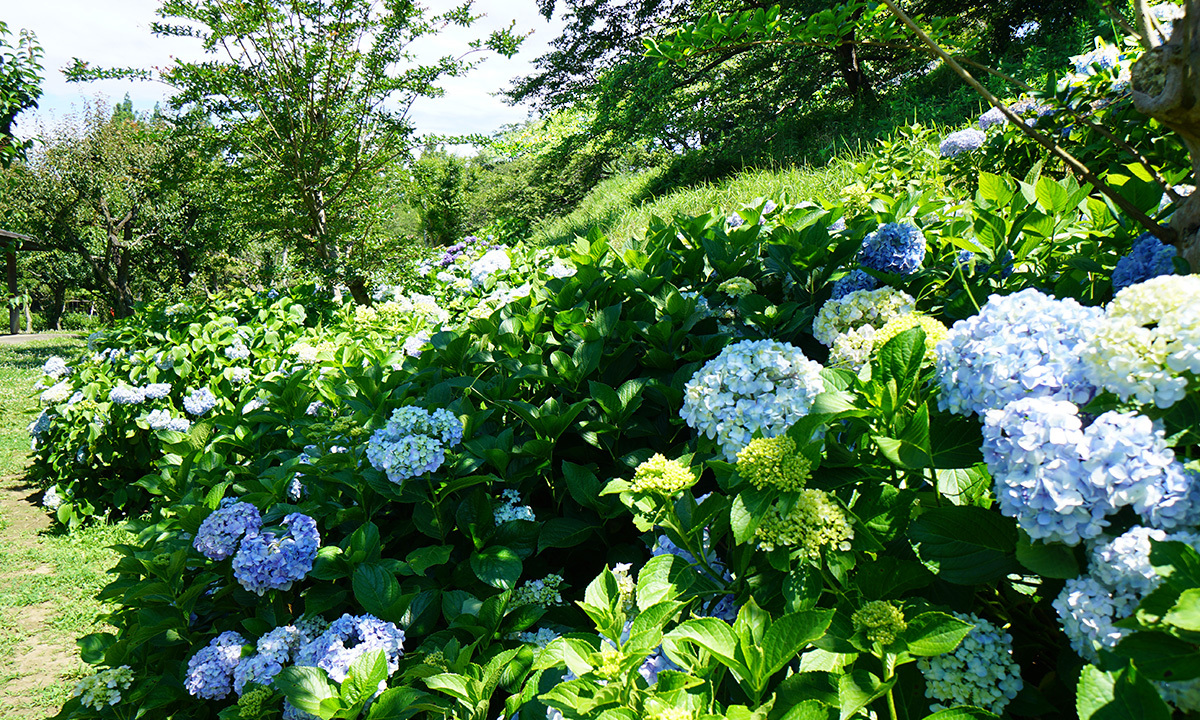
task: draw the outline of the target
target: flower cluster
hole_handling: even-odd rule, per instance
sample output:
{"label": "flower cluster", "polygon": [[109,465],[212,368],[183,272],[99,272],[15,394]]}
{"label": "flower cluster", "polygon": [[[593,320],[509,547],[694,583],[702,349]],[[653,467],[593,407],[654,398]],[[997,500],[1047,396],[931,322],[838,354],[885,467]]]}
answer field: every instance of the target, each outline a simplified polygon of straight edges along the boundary
{"label": "flower cluster", "polygon": [[300,648],[296,655],[295,665],[317,667],[326,671],[330,678],[339,683],[346,679],[350,665],[361,656],[367,653],[383,650],[390,674],[397,671],[405,637],[404,632],[392,623],[381,620],[369,614],[354,616],[346,614],[332,622],[322,634]]}
{"label": "flower cluster", "polygon": [[159,409],[150,412],[146,418],[146,422],[149,427],[154,430],[171,430],[179,432],[187,432],[191,426],[191,422],[185,418],[176,418],[171,415],[170,411]]}
{"label": "flower cluster", "polygon": [[109,401],[119,405],[130,405],[139,404],[145,401],[146,397],[143,389],[121,384],[111,389],[108,397]]}
{"label": "flower cluster", "polygon": [[40,396],[41,403],[51,404],[55,404],[68,399],[73,394],[73,386],[69,380],[63,380],[45,389]]}
{"label": "flower cluster", "polygon": [[1161,275],[1121,290],[1107,308],[1082,355],[1088,370],[1097,383],[1125,400],[1133,399],[1142,404],[1153,403],[1161,408],[1168,408],[1183,398],[1188,385],[1187,373],[1200,373],[1200,276]]}
{"label": "flower cluster", "polygon": [[258,533],[262,526],[261,514],[254,505],[226,497],[221,503],[221,507],[207,517],[201,524],[193,541],[193,547],[207,558],[217,561],[224,560],[235,553],[241,540],[245,536]]}
{"label": "flower cluster", "polygon": [[903,612],[898,606],[891,602],[881,600],[868,602],[861,608],[853,613],[851,618],[856,630],[862,630],[869,641],[885,647],[891,644],[907,627]]}
{"label": "flower cluster", "polygon": [[510,607],[515,607],[528,604],[537,604],[547,607],[554,605],[561,605],[563,602],[561,594],[564,584],[563,578],[555,574],[550,574],[541,579],[527,581],[513,591]]}
{"label": "flower cluster", "polygon": [[1008,117],[997,107],[992,107],[980,116],[977,121],[981,130],[985,131],[992,127],[996,127],[1003,126],[1008,124]]}
{"label": "flower cluster", "polygon": [[886,223],[865,237],[857,257],[858,262],[865,268],[882,272],[908,275],[917,271],[922,265],[926,252],[925,237],[918,227],[907,223]]}
{"label": "flower cluster", "polygon": [[800,551],[801,557],[818,563],[825,548],[849,551],[854,533],[846,514],[839,504],[826,492],[813,489],[799,490],[799,497],[789,507],[780,500],[771,505],[755,532],[758,546],[765,551],[771,551],[778,547],[785,547]]}
{"label": "flower cluster", "polygon": [[862,290],[875,290],[878,285],[878,279],[861,269],[855,269],[833,282],[830,299],[835,300],[843,298],[851,293]]}
{"label": "flower cluster", "polygon": [[311,641],[312,637],[304,637],[300,628],[294,625],[288,625],[275,628],[264,635],[256,642],[256,654],[242,658],[233,673],[233,689],[241,697],[247,684],[269,685],[273,679],[293,657],[293,653],[297,650],[302,642]]}
{"label": "flower cluster", "polygon": [[640,464],[635,470],[632,487],[635,492],[654,493],[666,496],[671,496],[693,485],[697,479],[693,472],[676,460],[669,460],[661,454],[656,454],[648,460]]}
{"label": "flower cluster", "polygon": [[1176,250],[1171,246],[1163,244],[1158,238],[1146,232],[1135,240],[1129,253],[1119,259],[1112,275],[1112,284],[1114,292],[1157,276],[1174,274],[1175,270],[1172,260],[1176,255]]}
{"label": "flower cluster", "polygon": [[744,448],[737,453],[737,472],[759,490],[767,487],[786,492],[801,491],[811,474],[812,464],[806,457],[796,451],[796,442],[786,435],[773,438],[755,438]]}
{"label": "flower cluster", "polygon": [[242,541],[232,564],[235,577],[244,588],[261,596],[269,589],[289,590],[294,582],[304,578],[312,568],[320,543],[320,538],[315,520],[300,513],[291,513],[281,522],[286,531],[266,531],[247,535]]}
{"label": "flower cluster", "polygon": [[47,359],[42,368],[42,373],[54,379],[57,379],[69,373],[70,369],[67,365],[64,359],[57,356],[52,356]]}
{"label": "flower cluster", "polygon": [[235,336],[231,344],[225,348],[224,353],[227,358],[235,360],[244,360],[249,358],[251,354],[250,349],[245,344],[244,340],[239,336]]}
{"label": "flower cluster", "polygon": [[1026,397],[1040,397],[1086,404],[1096,391],[1081,357],[1086,343],[1100,320],[1101,310],[1083,306],[1071,299],[1058,300],[1031,288],[1006,296],[993,295],[978,315],[955,323],[944,341],[937,345],[939,381],[942,391],[939,397],[939,408],[963,415],[1001,408],[1013,400]]}
{"label": "flower cluster", "polygon": [[415,315],[432,324],[444,323],[449,320],[449,313],[437,303],[437,299],[432,296],[418,293],[414,293],[408,296],[398,295],[395,301],[400,312]]}
{"label": "flower cluster", "polygon": [[209,388],[202,388],[189,394],[184,398],[183,403],[184,409],[190,414],[197,416],[202,416],[211,410],[218,404],[218,400]]}
{"label": "flower cluster", "polygon": [[948,335],[948,328],[937,319],[917,313],[908,313],[894,318],[890,320],[874,334],[874,349],[877,350],[898,335],[915,327],[920,327],[925,335],[925,363],[932,364],[936,362],[937,356],[936,347]]}
{"label": "flower cluster", "polygon": [[506,247],[500,246],[486,252],[470,266],[469,272],[473,286],[481,285],[487,278],[499,271],[505,271],[510,270],[512,263]]}
{"label": "flower cluster", "polygon": [[100,711],[110,705],[116,705],[121,699],[121,691],[129,688],[134,678],[132,668],[126,664],[118,667],[104,670],[82,680],[75,686],[71,694],[72,697],[79,697],[82,705]]}
{"label": "flower cluster", "polygon": [[786,343],[767,340],[738,342],[726,347],[718,357],[705,364],[687,383],[681,415],[688,425],[707,437],[716,439],[727,459],[733,462],[737,452],[747,444],[757,431],[768,438],[782,434],[796,421],[807,414],[815,399],[824,389],[820,364],[808,359],[799,348]]}
{"label": "flower cluster", "polygon": [[1001,513],[1015,518],[1032,538],[1074,544],[1100,535],[1109,515],[1124,506],[1131,506],[1148,522],[1159,521],[1171,527],[1196,517],[1195,488],[1166,443],[1163,432],[1144,416],[1113,411],[1102,414],[1085,429],[1077,407],[1069,402],[1034,397],[1014,401],[1001,410],[991,410],[985,414],[983,454],[996,484],[996,493]]}
{"label": "flower cluster", "polygon": [[726,294],[732,297],[740,297],[754,292],[756,288],[753,282],[743,277],[735,277],[724,281],[718,285],[718,291]]}
{"label": "flower cluster", "polygon": [[884,287],[879,289],[854,291],[840,298],[827,301],[818,312],[813,324],[813,335],[820,343],[832,348],[839,336],[866,326],[878,329],[894,318],[915,311],[915,301],[908,294],[890,287]]}
{"label": "flower cluster", "polygon": [[417,406],[407,406],[395,409],[385,426],[375,431],[368,442],[366,452],[367,458],[375,468],[386,473],[390,481],[399,485],[406,479],[437,470],[445,460],[445,451],[461,442],[463,435],[463,424],[453,413],[445,409],[437,409],[431,413]]}
{"label": "flower cluster", "polygon": [[523,504],[519,491],[512,489],[506,489],[501,492],[502,500],[493,508],[494,520],[496,525],[515,520],[523,520],[532,521],[536,519],[534,513],[530,507]]}
{"label": "flower cluster", "polygon": [[1004,709],[1023,687],[1019,666],[1012,660],[1012,637],[988,621],[974,615],[954,614],[957,618],[975,626],[954,651],[931,657],[918,658],[918,667],[926,681],[926,697],[940,701],[929,705],[932,713],[955,706],[966,705],[979,707],[1001,716]]}
{"label": "flower cluster", "polygon": [[938,147],[942,158],[951,158],[963,153],[971,152],[979,149],[986,141],[986,136],[984,132],[973,128],[968,128],[950,134],[943,139]]}
{"label": "flower cluster", "polygon": [[226,631],[213,639],[207,647],[201,649],[189,660],[187,674],[184,680],[184,686],[191,695],[204,699],[220,700],[226,697],[233,688],[233,674],[242,657],[245,639],[235,631]]}

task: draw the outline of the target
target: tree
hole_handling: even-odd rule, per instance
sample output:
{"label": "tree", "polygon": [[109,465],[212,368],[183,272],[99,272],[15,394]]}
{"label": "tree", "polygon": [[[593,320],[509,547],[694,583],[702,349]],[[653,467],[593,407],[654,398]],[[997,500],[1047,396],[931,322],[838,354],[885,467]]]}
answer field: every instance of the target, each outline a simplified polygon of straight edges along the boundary
{"label": "tree", "polygon": [[77,289],[89,289],[105,297],[110,308],[119,316],[129,315],[142,295],[178,284],[186,285],[198,265],[237,237],[218,222],[225,214],[211,191],[219,168],[200,156],[191,136],[184,139],[163,118],[139,117],[123,105],[112,111],[106,103],[97,102],[83,117],[68,119],[51,133],[43,133],[40,145],[24,163],[14,164],[0,176],[4,189],[0,202],[6,216],[21,218],[20,229],[38,238],[52,252],[69,254],[83,261],[84,273],[80,273],[79,262],[47,262],[44,280],[52,288],[67,279]]}
{"label": "tree", "polygon": [[[477,63],[466,57],[486,48],[511,57],[521,42],[509,28],[472,43],[466,54],[418,64],[410,45],[451,25],[470,26],[478,17],[471,14],[471,0],[436,16],[411,0],[165,0],[153,29],[156,35],[199,38],[210,59],[203,62],[180,62],[161,72],[161,79],[176,89],[170,105],[177,110],[192,107],[213,118],[230,155],[254,181],[254,195],[262,216],[257,231],[279,234],[307,264],[329,279],[345,281],[359,303],[370,303],[363,270],[378,239],[378,213],[365,212],[388,164],[407,155],[415,140],[407,113],[417,98],[440,96],[439,78],[464,74]],[[78,59],[67,77],[78,80],[117,76],[150,77],[147,70],[94,70]]]}
{"label": "tree", "polygon": [[407,202],[417,213],[422,233],[427,243],[435,245],[450,245],[462,237],[467,219],[467,197],[472,185],[471,174],[465,160],[428,144],[419,158],[411,164],[409,181],[405,184],[404,196]]}
{"label": "tree", "polygon": [[11,45],[6,37],[10,34],[5,23],[0,20],[0,167],[8,167],[14,161],[21,158],[30,145],[30,141],[19,141],[12,135],[17,115],[25,110],[37,108],[41,93],[41,65],[42,49],[33,33],[26,30],[20,31],[16,45]]}

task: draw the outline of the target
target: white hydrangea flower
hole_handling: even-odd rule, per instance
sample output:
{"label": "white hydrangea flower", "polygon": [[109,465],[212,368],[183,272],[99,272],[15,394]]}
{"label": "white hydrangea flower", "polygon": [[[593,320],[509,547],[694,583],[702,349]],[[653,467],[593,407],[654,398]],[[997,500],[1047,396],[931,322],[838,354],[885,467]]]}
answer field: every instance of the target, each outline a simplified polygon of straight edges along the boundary
{"label": "white hydrangea flower", "polygon": [[681,417],[701,434],[717,440],[726,458],[733,463],[739,450],[745,447],[757,431],[767,438],[783,434],[793,424],[808,413],[816,396],[824,390],[820,364],[807,358],[800,349],[789,344],[768,340],[738,342],[725,348],[718,357],[705,364],[687,383]]}
{"label": "white hydrangea flower", "polygon": [[895,317],[915,311],[915,300],[908,294],[890,287],[873,290],[858,290],[836,300],[831,299],[822,306],[814,321],[813,333],[817,340],[828,347],[832,347],[839,336],[851,330],[868,325],[878,329]]}

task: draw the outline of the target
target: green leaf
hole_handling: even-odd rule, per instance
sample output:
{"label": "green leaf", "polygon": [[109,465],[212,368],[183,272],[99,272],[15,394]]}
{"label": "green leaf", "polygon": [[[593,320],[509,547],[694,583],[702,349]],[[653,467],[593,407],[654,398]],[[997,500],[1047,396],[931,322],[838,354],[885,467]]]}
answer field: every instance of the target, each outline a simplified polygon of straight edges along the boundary
{"label": "green leaf", "polygon": [[843,675],[839,680],[838,689],[840,713],[839,720],[847,720],[855,715],[863,708],[876,699],[883,696],[896,682],[895,676],[887,682],[882,682],[879,678],[865,670],[855,670],[850,673]]}
{"label": "green leaf", "polygon": [[385,690],[372,704],[366,720],[406,720],[424,712],[436,713],[444,709],[435,700],[433,696],[420,690],[410,687],[398,687]]}
{"label": "green leaf", "polygon": [[886,384],[893,380],[899,390],[897,404],[902,405],[917,382],[925,354],[925,340],[924,331],[919,327],[914,327],[900,333],[891,339],[880,348],[872,359],[872,382]]}
{"label": "green leaf", "polygon": [[1075,578],[1080,574],[1079,565],[1073,549],[1059,543],[1032,542],[1026,533],[1022,531],[1019,536],[1016,552],[1017,560],[1027,569],[1045,578],[1066,579]]}
{"label": "green leaf", "polygon": [[1000,717],[988,711],[975,707],[953,707],[933,713],[925,718],[925,720],[989,720]]}
{"label": "green leaf", "polygon": [[770,623],[762,643],[767,676],[773,675],[794,658],[809,644],[823,636],[831,623],[835,610],[828,610],[811,610],[788,614]]}
{"label": "green leaf", "polygon": [[1193,632],[1200,632],[1200,588],[1192,588],[1184,591],[1171,609],[1164,618],[1164,622],[1181,629]]}
{"label": "green leaf", "polygon": [[909,621],[902,637],[910,654],[916,656],[933,656],[954,651],[962,640],[973,629],[972,625],[945,613],[937,612],[924,612]]}
{"label": "green leaf", "polygon": [[422,547],[409,553],[405,560],[415,573],[423,576],[428,568],[447,563],[450,558],[453,546],[449,545]]}
{"label": "green leaf", "polygon": [[404,613],[398,606],[401,595],[399,583],[391,572],[376,564],[359,565],[354,572],[352,586],[356,601],[369,613],[386,621],[398,622]]}
{"label": "green leaf", "polygon": [[982,463],[982,438],[979,421],[972,418],[940,414],[932,422],[935,429],[929,436],[929,440],[933,467],[941,469],[962,468],[972,468]]}
{"label": "green leaf", "polygon": [[512,589],[521,575],[522,569],[522,561],[516,553],[504,546],[495,546],[471,553],[470,566],[477,578],[486,584],[504,590]]}
{"label": "green leaf", "polygon": [[1047,177],[1042,177],[1037,182],[1035,188],[1035,195],[1038,202],[1045,210],[1052,213],[1061,214],[1068,207],[1069,193],[1059,183]]}
{"label": "green leaf", "polygon": [[1014,522],[996,512],[973,506],[949,506],[928,510],[912,522],[909,528],[909,536],[915,542],[918,555],[925,564],[941,578],[949,582],[966,585],[994,582],[1017,570],[1018,566],[1015,559],[1017,532]]}
{"label": "green leaf", "polygon": [[568,548],[577,546],[586,540],[595,530],[595,526],[584,521],[572,518],[555,517],[546,521],[538,534],[538,552],[540,553],[549,548]]}
{"label": "green leaf", "polygon": [[1140,631],[1125,637],[1113,651],[1116,655],[1131,659],[1140,673],[1151,680],[1160,681],[1182,681],[1200,677],[1200,652],[1195,645],[1164,632],[1150,631]]}
{"label": "green leaf", "polygon": [[764,515],[775,497],[775,493],[769,491],[749,488],[739,493],[734,499],[730,509],[730,521],[735,541],[739,543],[746,543],[752,538]]}
{"label": "green leaf", "polygon": [[425,678],[424,682],[430,689],[442,691],[464,702],[473,707],[479,699],[479,681],[453,673],[442,673]]}
{"label": "green leaf", "polygon": [[340,691],[340,697],[346,705],[351,706],[364,703],[378,692],[379,684],[388,677],[388,666],[386,656],[382,649],[365,653],[357,658],[349,667],[346,678],[343,682]]}
{"label": "green leaf", "polygon": [[839,717],[837,709],[814,699],[807,699],[791,706],[778,720],[834,720]]}
{"label": "green leaf", "polygon": [[696,575],[682,558],[672,554],[665,554],[651,558],[639,571],[636,590],[637,607],[643,611],[666,600],[672,600],[688,590],[695,580]]}
{"label": "green leaf", "polygon": [[1004,178],[987,172],[980,171],[978,181],[978,192],[981,197],[991,201],[997,206],[1003,206],[1007,205],[1015,193]]}
{"label": "green leaf", "polygon": [[746,669],[736,658],[737,639],[732,628],[725,621],[715,618],[700,618],[684,622],[665,636],[673,641],[690,641],[706,650],[726,666],[740,671],[743,676],[748,674]]}
{"label": "green leaf", "polygon": [[1080,720],[1170,720],[1171,712],[1154,687],[1131,667],[1115,673],[1105,672],[1092,665],[1084,665],[1077,687],[1076,708]]}
{"label": "green leaf", "polygon": [[323,669],[303,666],[286,667],[275,676],[272,685],[283,693],[291,703],[300,709],[313,714],[318,714],[322,702],[339,697],[338,690],[330,681],[328,675]]}

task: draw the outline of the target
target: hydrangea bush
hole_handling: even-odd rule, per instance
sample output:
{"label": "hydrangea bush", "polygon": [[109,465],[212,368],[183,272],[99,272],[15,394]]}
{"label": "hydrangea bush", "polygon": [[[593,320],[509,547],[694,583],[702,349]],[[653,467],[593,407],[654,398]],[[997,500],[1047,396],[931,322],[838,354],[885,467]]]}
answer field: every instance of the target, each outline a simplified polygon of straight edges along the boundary
{"label": "hydrangea bush", "polygon": [[599,233],[554,251],[471,239],[432,258],[419,282],[381,287],[371,308],[339,303],[331,293],[237,294],[200,306],[153,307],[97,339],[88,355],[47,363],[31,432],[37,444],[34,471],[65,523],[89,512],[126,512],[138,539],[125,547],[105,595],[111,629],[81,639],[84,660],[99,667],[58,717],[233,718],[656,718],[903,717],[1067,716],[1098,687],[1133,694],[1155,713],[1195,709],[1200,691],[1160,660],[1196,653],[1188,603],[1199,581],[1177,569],[1200,567],[1194,322],[1200,303],[1191,275],[1159,275],[1111,292],[1129,235],[1085,198],[1071,180],[994,178],[969,201],[921,192],[876,196],[869,205],[827,207],[780,198],[738,210],[652,223],[642,247],[616,252]]}

